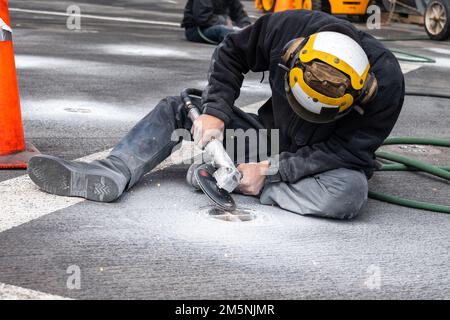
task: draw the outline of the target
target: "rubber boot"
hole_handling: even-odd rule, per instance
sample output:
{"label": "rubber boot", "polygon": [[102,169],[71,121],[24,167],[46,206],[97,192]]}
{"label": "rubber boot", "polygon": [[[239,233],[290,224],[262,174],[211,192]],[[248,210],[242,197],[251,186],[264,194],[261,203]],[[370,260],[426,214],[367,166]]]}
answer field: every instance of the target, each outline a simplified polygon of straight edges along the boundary
{"label": "rubber boot", "polygon": [[31,158],[28,168],[28,173],[32,181],[41,189],[46,192],[62,196],[79,197],[94,201],[103,202],[111,202],[119,198],[129,183],[131,175],[126,165],[119,159],[111,155],[105,159],[94,161],[90,163],[64,160],[56,157],[45,155],[39,155]]}

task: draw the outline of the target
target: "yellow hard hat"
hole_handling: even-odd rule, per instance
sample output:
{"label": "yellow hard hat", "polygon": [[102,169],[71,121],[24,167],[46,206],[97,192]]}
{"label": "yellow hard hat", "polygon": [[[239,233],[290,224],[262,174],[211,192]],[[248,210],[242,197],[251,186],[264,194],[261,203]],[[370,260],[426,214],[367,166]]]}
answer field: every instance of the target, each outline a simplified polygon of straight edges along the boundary
{"label": "yellow hard hat", "polygon": [[301,117],[308,121],[318,123],[327,123],[337,120],[349,112],[355,104],[368,101],[367,96],[376,93],[377,84],[374,75],[370,73],[370,65],[367,55],[359,44],[349,36],[338,32],[328,31],[322,31],[314,34],[304,39],[297,39],[286,46],[284,60],[284,68],[287,72],[285,79],[285,87],[288,101],[294,111]]}

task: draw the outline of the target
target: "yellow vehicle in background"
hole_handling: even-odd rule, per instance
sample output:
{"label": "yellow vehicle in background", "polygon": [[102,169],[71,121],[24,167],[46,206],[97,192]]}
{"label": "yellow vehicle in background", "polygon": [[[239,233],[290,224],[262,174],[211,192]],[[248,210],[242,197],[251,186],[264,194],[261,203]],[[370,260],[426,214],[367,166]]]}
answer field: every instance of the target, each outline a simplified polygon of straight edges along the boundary
{"label": "yellow vehicle in background", "polygon": [[427,33],[431,39],[443,41],[450,38],[450,0],[255,0],[255,4],[256,8],[266,13],[271,12],[276,12],[293,9],[318,10],[337,15],[348,15],[356,18],[361,22],[366,21],[368,17],[367,10],[370,5],[379,3],[388,12],[393,12],[405,15],[420,15],[424,16],[424,25]]}
{"label": "yellow vehicle in background", "polygon": [[367,16],[367,7],[374,1],[368,0],[255,0],[255,4],[256,8],[265,12],[275,12],[294,9],[318,10],[333,14],[351,15],[358,16],[361,20],[365,20]]}

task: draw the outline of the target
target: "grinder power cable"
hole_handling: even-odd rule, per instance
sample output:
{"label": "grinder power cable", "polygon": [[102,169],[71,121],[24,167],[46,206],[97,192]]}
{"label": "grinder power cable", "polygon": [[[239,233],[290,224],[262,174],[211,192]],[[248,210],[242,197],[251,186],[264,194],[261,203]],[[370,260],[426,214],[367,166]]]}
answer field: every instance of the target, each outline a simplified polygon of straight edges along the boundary
{"label": "grinder power cable", "polygon": [[[227,211],[232,211],[236,209],[236,205],[230,194],[238,187],[242,176],[227,153],[221,141],[213,139],[204,146],[205,159],[206,165],[199,166],[194,173],[194,177],[203,192],[219,207]],[[186,112],[189,119],[193,122],[201,115],[201,112],[194,103],[193,105],[190,95],[194,96],[201,97],[203,91],[196,89],[189,88],[182,91],[180,95]]]}

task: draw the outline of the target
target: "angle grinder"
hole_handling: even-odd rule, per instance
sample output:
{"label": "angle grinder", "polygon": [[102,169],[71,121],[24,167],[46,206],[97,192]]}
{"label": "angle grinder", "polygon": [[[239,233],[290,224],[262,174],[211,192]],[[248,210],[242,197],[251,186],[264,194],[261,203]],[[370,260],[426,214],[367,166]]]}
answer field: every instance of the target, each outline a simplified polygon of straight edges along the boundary
{"label": "angle grinder", "polygon": [[[240,173],[229,156],[226,152],[222,142],[216,139],[213,139],[204,146],[204,157],[206,164],[198,167],[194,173],[194,177],[203,192],[219,207],[227,211],[231,211],[235,210],[236,206],[234,199],[230,195],[236,188],[239,184],[242,177]],[[202,90],[188,88],[181,92],[181,96],[188,118],[193,122],[201,115],[201,111],[193,104],[190,96],[202,97]]]}

